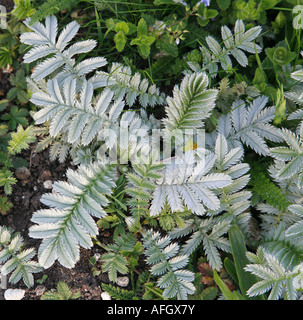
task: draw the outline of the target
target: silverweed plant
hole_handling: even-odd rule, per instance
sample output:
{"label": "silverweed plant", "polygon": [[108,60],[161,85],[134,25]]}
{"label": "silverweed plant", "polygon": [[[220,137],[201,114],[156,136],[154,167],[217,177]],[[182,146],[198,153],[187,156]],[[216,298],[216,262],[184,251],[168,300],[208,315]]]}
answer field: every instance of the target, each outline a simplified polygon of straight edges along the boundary
{"label": "silverweed plant", "polygon": [[[290,41],[279,42],[275,47],[266,48],[268,30],[264,27],[267,12],[278,4],[291,1],[232,1],[211,1],[198,1],[189,2],[156,0],[155,5],[169,5],[185,11],[186,17],[207,17],[199,25],[202,29],[222,11],[234,8],[232,22],[220,27],[220,36],[207,34],[198,48],[184,55],[182,73],[169,94],[126,61],[111,61],[94,53],[100,51],[97,40],[79,37],[80,24],[74,19],[61,29],[55,12],[41,18],[38,11],[23,22],[27,28],[19,40],[29,48],[24,55],[24,64],[34,63],[35,67],[27,80],[31,103],[36,107],[31,113],[35,123],[33,131],[39,138],[37,149],[50,149],[50,159],[64,162],[70,158],[75,168],[66,170],[66,180],[54,182],[52,191],[41,196],[42,208],[32,214],[29,237],[40,239],[36,262],[31,260],[35,254],[33,249],[19,250],[22,239],[2,226],[0,230],[0,261],[5,263],[3,271],[14,283],[22,278],[27,287],[34,285],[32,273],[51,268],[56,261],[67,268],[73,268],[80,259],[80,247],[90,249],[95,245],[101,246],[104,251],[99,260],[103,272],[108,274],[111,284],[101,286],[115,297],[136,299],[152,298],[184,300],[208,295],[211,289],[203,287],[196,264],[201,256],[212,271],[212,279],[226,300],[259,299],[299,299],[302,294],[303,185],[302,98],[303,76],[299,49]],[[131,24],[117,17],[107,21],[107,34],[113,33],[115,49],[122,54],[130,46],[136,46],[141,58],[149,60],[156,36],[177,36],[165,54],[185,38],[165,22],[148,25],[144,17]],[[132,291],[114,287],[120,275],[130,275]],[[99,234],[100,226],[114,230],[110,243],[105,244]],[[236,284],[235,288],[226,286],[219,274],[223,267]],[[252,80],[241,70],[249,70],[255,66]],[[144,264],[145,272],[137,275],[139,260]],[[282,29],[282,21],[275,19],[274,30]],[[163,117],[159,118],[155,111],[163,108]],[[264,86],[269,77],[272,81],[270,86]],[[101,1],[94,1],[94,5],[106,5]],[[218,290],[213,290],[211,296],[218,295]],[[294,37],[300,39],[298,32],[294,31]],[[157,45],[163,53],[165,48]],[[52,0],[46,3],[51,8]]]}

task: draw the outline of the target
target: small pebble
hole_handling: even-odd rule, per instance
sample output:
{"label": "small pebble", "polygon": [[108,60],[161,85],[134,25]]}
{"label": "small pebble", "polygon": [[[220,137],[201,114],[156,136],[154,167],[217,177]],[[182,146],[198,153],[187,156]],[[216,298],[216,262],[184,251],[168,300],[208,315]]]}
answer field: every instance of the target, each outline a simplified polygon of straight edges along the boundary
{"label": "small pebble", "polygon": [[129,283],[129,278],[126,276],[122,277],[117,277],[116,282],[119,286],[123,287],[127,287]]}
{"label": "small pebble", "polygon": [[16,169],[15,174],[18,179],[23,180],[27,180],[31,175],[30,170],[26,167],[20,167]]}
{"label": "small pebble", "polygon": [[4,292],[4,296],[5,300],[21,300],[23,298],[25,294],[25,290],[19,289],[8,289]]}
{"label": "small pebble", "polygon": [[100,253],[95,253],[94,256],[95,259],[98,260],[100,259],[101,255]]}
{"label": "small pebble", "polygon": [[37,296],[40,296],[44,294],[42,293],[44,293],[46,289],[45,286],[41,285],[38,285],[35,290]]}
{"label": "small pebble", "polygon": [[52,181],[51,180],[47,180],[45,181],[44,181],[43,185],[45,189],[52,189]]}
{"label": "small pebble", "polygon": [[101,295],[101,299],[104,300],[111,300],[111,296],[106,292],[102,292]]}
{"label": "small pebble", "polygon": [[52,178],[52,175],[50,171],[48,170],[43,170],[40,175],[38,179],[39,182],[41,182],[49,180]]}

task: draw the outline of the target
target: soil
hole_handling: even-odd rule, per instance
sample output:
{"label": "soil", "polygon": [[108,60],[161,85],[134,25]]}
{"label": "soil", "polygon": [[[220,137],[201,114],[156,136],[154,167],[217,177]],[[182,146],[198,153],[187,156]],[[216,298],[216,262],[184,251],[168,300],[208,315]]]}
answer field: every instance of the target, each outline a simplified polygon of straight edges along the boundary
{"label": "soil", "polygon": [[13,0],[0,0],[0,5],[3,5],[6,9],[7,12],[13,11],[11,10],[14,8],[14,4]]}

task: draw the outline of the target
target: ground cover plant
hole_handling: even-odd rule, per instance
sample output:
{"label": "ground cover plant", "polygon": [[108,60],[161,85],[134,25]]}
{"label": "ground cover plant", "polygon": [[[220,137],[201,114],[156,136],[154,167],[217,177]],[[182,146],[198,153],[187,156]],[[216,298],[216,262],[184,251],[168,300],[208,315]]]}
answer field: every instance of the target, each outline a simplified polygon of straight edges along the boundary
{"label": "ground cover plant", "polygon": [[[1,273],[13,288],[26,288],[29,299],[88,299],[79,287],[70,288],[72,282],[65,283],[63,272],[72,272],[74,279],[81,264],[86,264],[85,274],[99,291],[90,299],[101,299],[101,290],[113,299],[128,300],[217,300],[294,300],[302,298],[303,246],[303,173],[302,111],[303,69],[302,25],[303,3],[299,0],[198,1],[156,0],[116,1],[86,0],[44,1],[16,0],[8,12],[6,28],[1,29],[0,63],[8,84],[0,104],[1,116],[0,225],[0,255]],[[37,294],[38,284],[55,290]],[[36,167],[42,172],[34,173]]]}

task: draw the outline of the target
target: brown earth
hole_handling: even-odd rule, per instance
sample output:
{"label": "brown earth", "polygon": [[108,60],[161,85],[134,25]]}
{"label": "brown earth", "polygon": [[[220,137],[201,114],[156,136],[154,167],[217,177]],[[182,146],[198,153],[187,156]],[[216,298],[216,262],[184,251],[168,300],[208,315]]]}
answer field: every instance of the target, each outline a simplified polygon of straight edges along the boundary
{"label": "brown earth", "polygon": [[14,4],[13,0],[0,0],[0,5],[3,5],[6,9],[7,12],[9,12],[14,8]]}

